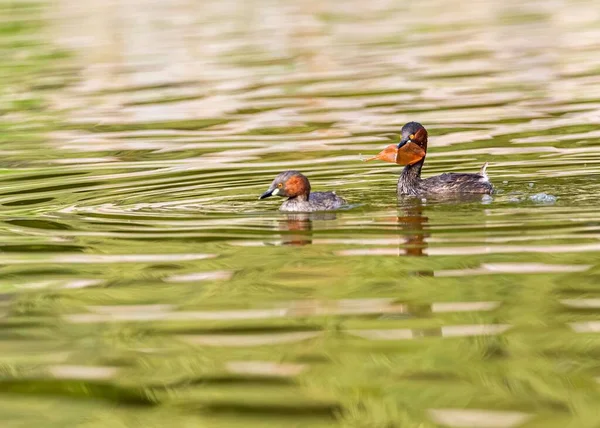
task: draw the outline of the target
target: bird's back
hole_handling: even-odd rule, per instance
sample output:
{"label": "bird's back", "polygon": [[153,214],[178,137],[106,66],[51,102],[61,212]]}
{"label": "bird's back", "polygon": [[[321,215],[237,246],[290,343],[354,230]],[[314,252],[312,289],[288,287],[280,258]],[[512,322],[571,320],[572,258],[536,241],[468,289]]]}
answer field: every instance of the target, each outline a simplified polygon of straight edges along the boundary
{"label": "bird's back", "polygon": [[486,175],[467,173],[445,173],[438,176],[428,178],[421,181],[419,187],[423,194],[441,194],[468,193],[491,194],[493,190],[493,186],[489,181]]}
{"label": "bird's back", "polygon": [[338,196],[334,192],[328,191],[330,192],[316,192],[310,193],[308,201],[293,199],[286,200],[281,206],[280,210],[285,211],[306,212],[335,210],[347,204],[346,200]]}

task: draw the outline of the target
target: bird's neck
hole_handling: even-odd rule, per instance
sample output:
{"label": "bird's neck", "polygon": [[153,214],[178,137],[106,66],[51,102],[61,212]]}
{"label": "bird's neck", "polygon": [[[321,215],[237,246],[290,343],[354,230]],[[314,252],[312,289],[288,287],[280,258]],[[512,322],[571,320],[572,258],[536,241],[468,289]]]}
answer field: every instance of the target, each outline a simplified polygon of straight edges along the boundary
{"label": "bird's neck", "polygon": [[306,194],[301,194],[294,197],[290,197],[288,200],[300,201],[307,202],[309,199],[309,193],[304,193]]}
{"label": "bird's neck", "polygon": [[418,187],[421,180],[421,170],[425,160],[425,156],[423,158],[414,164],[405,166],[399,178],[398,185],[398,193],[406,195],[416,195],[418,192]]}

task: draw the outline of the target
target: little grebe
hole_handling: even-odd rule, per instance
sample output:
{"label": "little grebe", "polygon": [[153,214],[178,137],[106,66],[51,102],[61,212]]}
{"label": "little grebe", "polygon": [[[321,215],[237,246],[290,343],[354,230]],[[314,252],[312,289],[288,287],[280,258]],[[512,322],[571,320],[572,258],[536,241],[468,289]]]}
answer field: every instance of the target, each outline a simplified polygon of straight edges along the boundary
{"label": "little grebe", "polygon": [[399,144],[389,146],[376,156],[367,160],[377,159],[402,165],[406,165],[402,172],[398,181],[397,192],[399,196],[417,196],[463,194],[489,194],[493,193],[493,187],[489,180],[486,172],[487,161],[482,167],[478,174],[466,173],[446,173],[425,179],[421,179],[421,171],[426,156],[428,135],[426,129],[418,122],[409,122],[402,127],[401,134],[401,140]]}
{"label": "little grebe", "polygon": [[345,200],[339,197],[333,192],[319,192],[311,193],[311,187],[308,179],[304,175],[297,171],[290,170],[283,172],[276,176],[268,190],[258,198],[263,199],[275,195],[289,198],[280,206],[280,211],[297,212],[303,212],[324,211],[337,209],[348,203]]}

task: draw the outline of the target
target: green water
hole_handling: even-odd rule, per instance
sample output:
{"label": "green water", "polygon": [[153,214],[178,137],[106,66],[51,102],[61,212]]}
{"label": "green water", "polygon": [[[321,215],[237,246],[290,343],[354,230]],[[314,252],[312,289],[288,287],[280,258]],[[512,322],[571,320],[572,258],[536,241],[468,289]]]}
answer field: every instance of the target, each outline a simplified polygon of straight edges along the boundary
{"label": "green water", "polygon": [[[595,2],[457,2],[300,2],[267,0],[211,2],[129,0],[121,2],[58,0],[47,4],[0,2],[0,77],[0,205],[0,417],[3,427],[328,426],[367,427],[598,427],[600,422],[600,212],[600,19]],[[398,166],[361,161],[385,147],[405,122],[421,121],[431,134],[425,176],[451,171],[475,172],[488,160],[490,178],[499,191],[492,200],[406,202],[395,197]],[[256,200],[278,172],[294,168],[309,176],[314,190],[335,190],[353,205],[349,210],[326,214],[290,215],[278,212],[279,199]],[[529,199],[541,192],[558,198],[551,204]]]}

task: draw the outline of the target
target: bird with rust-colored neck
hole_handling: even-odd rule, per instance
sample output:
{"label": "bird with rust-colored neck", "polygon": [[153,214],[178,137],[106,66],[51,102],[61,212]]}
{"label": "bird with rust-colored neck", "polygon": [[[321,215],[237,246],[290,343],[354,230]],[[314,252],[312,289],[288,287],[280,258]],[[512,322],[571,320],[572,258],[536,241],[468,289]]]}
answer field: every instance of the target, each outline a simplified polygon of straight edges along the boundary
{"label": "bird with rust-colored neck", "polygon": [[345,200],[336,195],[335,192],[317,192],[311,193],[311,186],[307,177],[297,171],[290,170],[281,173],[277,175],[266,192],[261,195],[258,199],[264,199],[274,195],[287,198],[280,207],[280,211],[297,212],[307,212],[335,210],[347,204]]}
{"label": "bird with rust-colored neck", "polygon": [[409,122],[402,127],[401,134],[401,141],[396,145],[391,145],[374,157],[367,160],[377,159],[405,166],[399,178],[397,188],[398,196],[433,196],[437,195],[446,196],[457,194],[490,194],[494,191],[486,172],[487,162],[482,166],[479,173],[446,173],[425,179],[421,179],[421,172],[425,159],[427,151],[428,133],[421,123]]}

